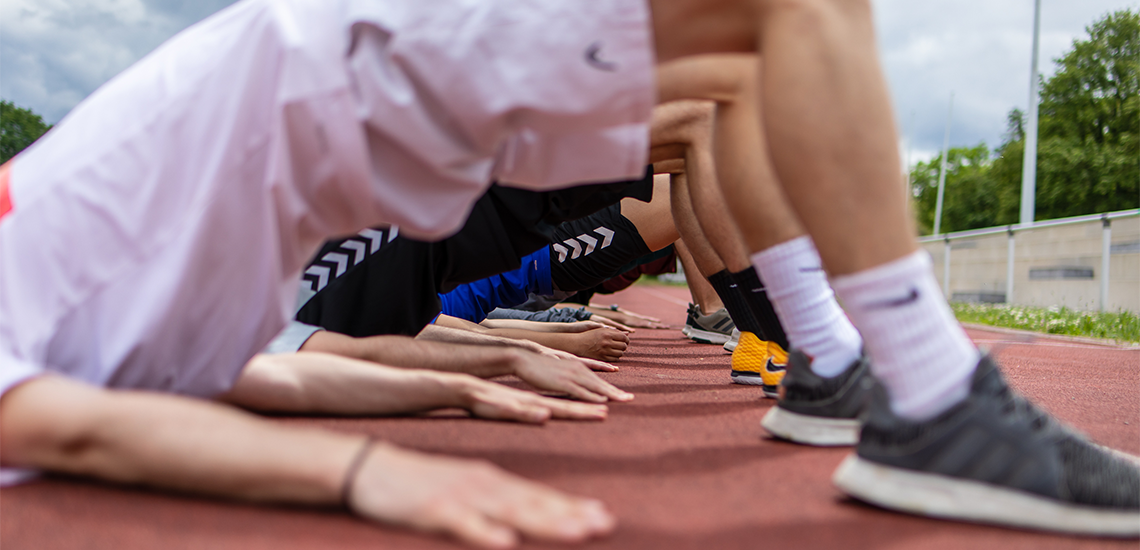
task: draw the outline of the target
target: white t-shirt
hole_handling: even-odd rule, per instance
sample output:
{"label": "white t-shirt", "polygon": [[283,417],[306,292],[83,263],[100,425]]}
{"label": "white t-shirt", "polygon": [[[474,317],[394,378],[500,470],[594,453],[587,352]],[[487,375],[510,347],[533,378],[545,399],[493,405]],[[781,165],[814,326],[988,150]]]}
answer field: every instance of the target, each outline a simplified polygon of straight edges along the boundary
{"label": "white t-shirt", "polygon": [[325,239],[389,222],[415,238],[440,238],[458,229],[492,178],[539,190],[587,181],[638,178],[645,166],[653,91],[652,39],[645,0],[586,2],[563,0],[244,0],[184,31],[96,91],[48,134],[11,163],[11,211],[0,220],[0,393],[45,370],[106,387],[151,389],[209,398],[230,388],[244,363],[284,327],[294,308],[300,269]]}

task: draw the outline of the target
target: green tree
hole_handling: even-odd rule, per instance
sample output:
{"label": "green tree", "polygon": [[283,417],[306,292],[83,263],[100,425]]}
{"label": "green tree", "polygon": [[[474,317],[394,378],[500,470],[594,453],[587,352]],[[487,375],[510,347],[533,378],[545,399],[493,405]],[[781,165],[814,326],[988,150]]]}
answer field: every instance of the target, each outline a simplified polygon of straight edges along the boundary
{"label": "green tree", "polygon": [[34,142],[52,127],[45,124],[42,117],[27,109],[20,108],[8,101],[0,101],[0,164],[6,162]]}
{"label": "green tree", "polygon": [[[998,215],[1000,211],[1000,193],[995,193],[991,176],[992,164],[990,152],[987,146],[983,143],[973,147],[958,147],[949,149],[941,226],[941,232],[959,231],[1009,223]],[[933,229],[941,155],[926,162],[919,163],[912,172],[912,191],[914,198],[914,208],[920,234],[931,234]]]}
{"label": "green tree", "polygon": [[[1074,41],[1072,50],[1056,60],[1058,72],[1042,84],[1039,120],[1036,195],[1036,220],[1049,219],[1140,207],[1140,35],[1140,14],[1129,11],[1119,11],[1108,15],[1087,27],[1088,39]],[[1024,133],[1021,129],[1021,113],[1015,110],[1011,115],[1011,126],[1016,116],[1017,129],[998,150],[992,171],[995,188],[1020,187],[1024,147]],[[1002,205],[1001,218],[1020,207],[1007,202]]]}

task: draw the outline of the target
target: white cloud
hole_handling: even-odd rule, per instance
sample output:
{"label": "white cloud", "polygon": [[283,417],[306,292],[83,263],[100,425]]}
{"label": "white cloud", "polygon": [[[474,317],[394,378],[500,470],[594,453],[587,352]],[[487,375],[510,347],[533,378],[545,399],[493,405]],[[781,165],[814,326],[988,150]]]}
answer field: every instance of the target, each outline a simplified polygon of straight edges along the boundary
{"label": "white cloud", "polygon": [[5,0],[0,6],[0,97],[36,111],[50,123],[55,123],[80,101],[99,86],[149,52],[175,33],[230,2],[226,1],[192,2],[133,0]]}
{"label": "white cloud", "polygon": [[[900,131],[913,150],[910,156],[920,158],[941,150],[950,93],[955,93],[951,146],[973,145],[983,141],[992,147],[999,145],[1006,128],[1006,116],[1012,108],[1025,109],[1028,104],[1033,15],[1033,1],[955,0],[874,0],[880,52],[891,90]],[[1053,60],[1069,49],[1074,39],[1085,36],[1084,28],[1106,13],[1124,8],[1139,9],[1137,0],[1042,0],[1039,70],[1048,77],[1055,71]]]}

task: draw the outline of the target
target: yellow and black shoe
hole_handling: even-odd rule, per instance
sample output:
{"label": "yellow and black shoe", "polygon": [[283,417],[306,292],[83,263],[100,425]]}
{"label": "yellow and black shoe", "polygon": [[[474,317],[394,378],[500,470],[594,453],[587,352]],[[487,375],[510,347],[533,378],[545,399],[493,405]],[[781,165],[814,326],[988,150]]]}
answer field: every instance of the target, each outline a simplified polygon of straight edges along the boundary
{"label": "yellow and black shoe", "polygon": [[765,397],[778,398],[778,387],[785,374],[788,354],[778,343],[762,340],[753,333],[742,331],[737,345],[732,353],[731,366],[731,378],[733,383],[761,386]]}

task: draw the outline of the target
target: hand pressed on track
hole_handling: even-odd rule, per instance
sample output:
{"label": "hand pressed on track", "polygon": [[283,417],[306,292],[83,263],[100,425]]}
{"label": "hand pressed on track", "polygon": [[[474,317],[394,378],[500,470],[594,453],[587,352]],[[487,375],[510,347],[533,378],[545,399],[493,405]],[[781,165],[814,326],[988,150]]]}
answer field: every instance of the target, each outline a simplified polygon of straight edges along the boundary
{"label": "hand pressed on track", "polygon": [[374,520],[452,536],[470,545],[492,549],[513,548],[522,537],[568,543],[579,542],[611,532],[616,521],[600,501],[572,496],[510,474],[489,463],[434,456],[378,444],[371,451],[351,484],[349,506],[355,513]]}
{"label": "hand pressed on track", "polygon": [[603,361],[614,361],[621,358],[628,346],[629,338],[624,332],[607,328],[602,328],[571,335],[574,343],[571,350],[576,355]]}
{"label": "hand pressed on track", "polygon": [[541,424],[552,418],[578,420],[604,420],[609,412],[606,406],[594,403],[583,403],[540,395],[532,392],[516,389],[496,383],[470,377],[459,391],[460,406],[478,417],[499,420],[509,420]]}
{"label": "hand pressed on track", "polygon": [[600,361],[579,358],[565,352],[560,352],[561,357],[528,354],[520,357],[515,368],[515,374],[525,381],[539,389],[563,392],[577,399],[600,403],[608,400],[627,401],[632,399],[633,395],[618,389],[595,374],[592,369],[613,371],[618,369]]}

